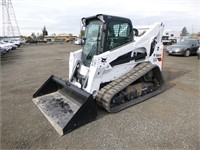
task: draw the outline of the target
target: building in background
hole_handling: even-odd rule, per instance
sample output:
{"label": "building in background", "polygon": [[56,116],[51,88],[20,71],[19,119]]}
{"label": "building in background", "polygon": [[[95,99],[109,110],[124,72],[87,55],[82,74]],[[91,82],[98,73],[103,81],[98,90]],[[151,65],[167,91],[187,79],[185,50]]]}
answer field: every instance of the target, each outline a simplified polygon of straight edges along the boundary
{"label": "building in background", "polygon": [[62,34],[48,36],[48,35],[44,37],[44,41],[49,42],[70,42],[75,40],[76,38],[76,36],[74,36],[71,34],[62,33]]}

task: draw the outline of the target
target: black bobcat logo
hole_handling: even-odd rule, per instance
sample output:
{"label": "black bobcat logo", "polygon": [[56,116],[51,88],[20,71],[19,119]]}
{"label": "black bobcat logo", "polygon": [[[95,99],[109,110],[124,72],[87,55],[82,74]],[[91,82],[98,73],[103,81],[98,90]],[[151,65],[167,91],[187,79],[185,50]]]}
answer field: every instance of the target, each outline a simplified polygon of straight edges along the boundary
{"label": "black bobcat logo", "polygon": [[108,58],[101,58],[101,62],[105,63],[107,59]]}

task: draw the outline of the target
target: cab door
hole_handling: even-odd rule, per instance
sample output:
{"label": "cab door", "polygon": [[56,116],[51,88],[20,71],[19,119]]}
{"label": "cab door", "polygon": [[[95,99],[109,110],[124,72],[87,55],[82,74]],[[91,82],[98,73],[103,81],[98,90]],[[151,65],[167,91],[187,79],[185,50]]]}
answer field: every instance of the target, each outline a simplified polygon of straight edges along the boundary
{"label": "cab door", "polygon": [[108,25],[107,35],[105,44],[105,48],[104,51],[112,50],[127,43],[128,43],[133,40],[132,29],[130,23],[126,22],[115,21],[111,21]]}
{"label": "cab door", "polygon": [[192,44],[191,51],[192,54],[196,54],[197,51],[199,47],[199,43],[196,41],[195,40]]}

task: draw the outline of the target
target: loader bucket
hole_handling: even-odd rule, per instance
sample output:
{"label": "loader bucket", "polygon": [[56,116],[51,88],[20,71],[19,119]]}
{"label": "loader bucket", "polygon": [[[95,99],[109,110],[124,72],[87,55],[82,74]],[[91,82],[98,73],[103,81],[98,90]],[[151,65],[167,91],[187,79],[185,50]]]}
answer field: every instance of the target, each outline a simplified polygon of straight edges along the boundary
{"label": "loader bucket", "polygon": [[68,133],[81,126],[92,121],[96,118],[97,114],[97,110],[95,102],[92,95],[78,88],[71,84],[67,81],[64,81],[61,79],[52,75],[42,86],[33,96],[33,101],[37,106],[52,125],[60,135],[62,135],[66,133]]}

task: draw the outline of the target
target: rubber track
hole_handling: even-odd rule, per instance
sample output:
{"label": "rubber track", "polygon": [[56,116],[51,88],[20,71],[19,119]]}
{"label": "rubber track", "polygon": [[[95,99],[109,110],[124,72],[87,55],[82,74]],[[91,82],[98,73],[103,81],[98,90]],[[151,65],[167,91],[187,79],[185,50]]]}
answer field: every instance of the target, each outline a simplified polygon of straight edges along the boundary
{"label": "rubber track", "polygon": [[[109,112],[117,112],[130,106],[140,102],[144,100],[144,98],[142,99],[138,98],[132,102],[130,103],[131,100],[121,105],[125,105],[117,108],[110,108],[110,104],[111,100],[115,95],[116,94],[128,86],[135,81],[140,78],[148,72],[157,66],[150,63],[150,62],[146,62],[140,64],[127,73],[103,87],[98,93],[96,97],[96,101],[98,105],[105,109]],[[152,96],[148,96],[144,95],[145,99]],[[154,93],[157,94],[161,92],[161,91]]]}

